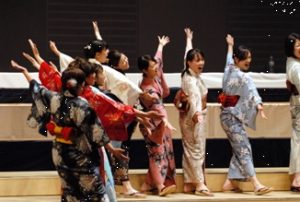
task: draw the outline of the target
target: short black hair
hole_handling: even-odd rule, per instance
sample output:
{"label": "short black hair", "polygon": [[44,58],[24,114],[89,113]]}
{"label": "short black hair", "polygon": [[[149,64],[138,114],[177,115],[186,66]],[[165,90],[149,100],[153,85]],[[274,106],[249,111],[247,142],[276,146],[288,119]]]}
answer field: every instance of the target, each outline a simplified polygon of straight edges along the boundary
{"label": "short black hair", "polygon": [[93,40],[91,41],[83,48],[84,54],[87,59],[91,58],[95,58],[96,53],[103,50],[104,49],[108,49],[108,45],[106,41],[102,40]]}
{"label": "short black hair", "polygon": [[251,50],[247,47],[243,45],[238,45],[240,46],[234,46],[233,51],[233,58],[237,58],[239,60],[245,60],[251,52]]}
{"label": "short black hair", "polygon": [[114,67],[118,67],[119,61],[120,63],[120,57],[121,59],[122,53],[120,51],[116,50],[110,50],[107,57],[109,59],[108,64],[109,66]]}
{"label": "short black hair", "polygon": [[140,71],[147,70],[149,66],[149,62],[152,61],[156,63],[157,63],[156,59],[153,56],[149,55],[144,55],[139,57],[138,58],[138,67]]}
{"label": "short black hair", "polygon": [[300,35],[297,33],[292,33],[288,35],[285,40],[285,53],[287,57],[295,57],[293,58],[297,57],[294,55],[294,46],[296,42],[296,40],[300,40]]}

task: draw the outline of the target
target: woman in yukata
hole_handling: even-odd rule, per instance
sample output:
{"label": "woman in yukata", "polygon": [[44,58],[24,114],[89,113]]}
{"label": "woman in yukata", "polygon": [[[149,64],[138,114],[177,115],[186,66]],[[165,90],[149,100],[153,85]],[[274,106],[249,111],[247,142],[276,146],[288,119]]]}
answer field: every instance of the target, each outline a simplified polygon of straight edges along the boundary
{"label": "woman in yukata", "polygon": [[[144,119],[144,115],[149,116],[162,117],[153,111],[147,115],[145,113],[135,109],[133,107],[118,103],[112,100],[101,93],[96,91],[92,86],[95,81],[95,66],[99,65],[94,63],[90,65],[93,67],[89,69],[84,69],[87,75],[86,81],[86,85],[81,95],[87,99],[95,110],[97,114],[100,118],[102,123],[112,141],[118,139],[124,140],[128,138],[127,137],[123,130],[123,124],[127,125],[127,124],[132,122],[135,118]],[[24,53],[24,56],[35,66],[39,69],[39,75],[40,79],[44,85],[57,91],[61,90],[58,88],[59,81],[60,75],[58,71],[50,65],[45,62],[40,56],[37,49],[36,45],[30,40],[30,44],[34,54],[36,60],[27,54]],[[105,151],[102,151],[103,157],[106,163],[104,168],[108,179],[106,185],[111,201],[116,201],[116,199],[113,184],[114,184],[111,175],[111,171],[106,155]],[[131,194],[130,192],[127,197],[143,197],[143,195],[138,193]],[[51,49],[55,49],[55,52],[58,52],[54,43],[50,42]],[[108,118],[107,114],[111,114],[115,117],[113,122]],[[50,86],[54,83],[58,86]],[[115,126],[118,126],[119,130],[117,130]],[[122,161],[123,162],[129,163],[126,161]]]}
{"label": "woman in yukata", "polygon": [[300,90],[300,35],[297,33],[291,33],[285,40],[285,53],[287,57],[286,66],[287,86],[291,93],[290,101],[292,121],[292,130],[290,158],[289,173],[292,176],[291,191],[296,192],[300,192],[300,143],[300,98],[299,94]]}
{"label": "woman in yukata", "polygon": [[109,201],[99,170],[100,158],[98,150],[101,146],[104,146],[117,157],[127,159],[129,159],[122,154],[123,150],[113,148],[95,113],[90,107],[88,102],[79,96],[84,88],[84,83],[86,79],[86,74],[79,68],[85,66],[91,66],[88,62],[82,59],[78,58],[70,64],[73,68],[66,69],[62,74],[61,81],[61,93],[54,92],[47,89],[32,79],[26,68],[19,65],[15,62],[11,61],[12,66],[23,74],[30,84],[30,89],[40,117],[44,117],[46,114],[50,114],[51,120],[47,125],[48,130],[53,129],[51,134],[55,136],[53,143],[52,154],[54,164],[61,179],[62,189],[61,201],[96,201],[107,202]]}
{"label": "woman in yukata", "polygon": [[143,72],[143,78],[140,85],[141,89],[145,92],[148,92],[153,99],[151,100],[140,98],[141,103],[144,108],[144,111],[154,110],[159,112],[164,116],[163,120],[151,119],[151,127],[140,124],[140,130],[144,137],[149,159],[149,167],[146,179],[140,190],[146,192],[157,188],[159,196],[164,196],[176,191],[175,175],[176,171],[172,139],[171,133],[171,129],[174,129],[168,121],[167,118],[167,114],[163,104],[163,98],[169,95],[169,89],[163,74],[162,52],[165,45],[169,42],[169,38],[165,36],[159,37],[159,44],[155,57],[148,55],[143,55],[138,58],[138,68]]}
{"label": "woman in yukata", "polygon": [[214,196],[207,187],[205,183],[204,171],[206,134],[206,99],[208,91],[200,75],[202,73],[205,61],[203,52],[196,48],[193,48],[192,41],[193,37],[193,33],[189,28],[184,29],[186,36],[185,63],[185,67],[182,73],[182,79],[181,90],[179,96],[185,96],[186,104],[182,102],[180,103],[184,108],[179,109],[180,115],[179,123],[181,128],[183,149],[183,159],[182,163],[184,179],[184,192],[192,192],[197,195],[206,196]]}
{"label": "woman in yukata", "polygon": [[228,34],[226,38],[228,47],[227,58],[223,79],[223,92],[219,96],[219,102],[222,104],[220,118],[222,126],[228,138],[232,148],[233,155],[231,159],[227,178],[223,186],[223,190],[226,191],[241,192],[241,191],[235,181],[250,181],[253,185],[255,194],[262,195],[271,192],[272,188],[265,186],[257,179],[253,163],[252,151],[250,143],[244,126],[254,129],[256,128],[256,116],[258,111],[263,119],[267,119],[263,110],[262,100],[258,93],[254,83],[250,76],[244,72],[249,69],[251,61],[251,51],[246,47],[242,45],[234,47],[234,38]]}

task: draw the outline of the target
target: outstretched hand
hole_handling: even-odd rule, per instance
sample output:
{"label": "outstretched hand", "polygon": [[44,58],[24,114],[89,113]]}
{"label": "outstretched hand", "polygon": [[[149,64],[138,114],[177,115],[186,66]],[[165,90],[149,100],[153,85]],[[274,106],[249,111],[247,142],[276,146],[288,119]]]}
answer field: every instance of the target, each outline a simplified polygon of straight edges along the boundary
{"label": "outstretched hand", "polygon": [[11,60],[11,66],[16,70],[23,73],[24,72],[28,71],[27,70],[26,68],[20,65],[16,62],[13,60]]}
{"label": "outstretched hand", "polygon": [[192,40],[193,38],[193,31],[189,28],[185,28],[184,31],[186,35],[186,38]]}
{"label": "outstretched hand", "polygon": [[97,21],[92,21],[94,32],[96,39],[101,40],[102,40],[102,39],[98,25]]}
{"label": "outstretched hand", "polygon": [[121,160],[129,161],[129,157],[125,155],[124,154],[125,150],[120,148],[114,148],[112,152],[113,155],[117,158]]}
{"label": "outstretched hand", "polygon": [[49,43],[50,50],[57,56],[59,57],[60,56],[60,52],[57,47],[55,43],[55,42],[50,40]]}
{"label": "outstretched hand", "polygon": [[228,33],[226,37],[226,41],[228,45],[229,46],[234,46],[234,38],[229,34]]}
{"label": "outstretched hand", "polygon": [[160,45],[164,46],[170,42],[170,40],[168,36],[163,35],[162,37],[158,36],[159,44]]}
{"label": "outstretched hand", "polygon": [[268,118],[265,114],[263,108],[263,107],[260,103],[257,107],[258,111],[259,109],[260,114],[263,119],[268,119]]}
{"label": "outstretched hand", "polygon": [[38,63],[40,64],[45,61],[41,58],[41,57],[38,49],[35,43],[30,39],[28,39],[28,41],[32,50],[33,55]]}

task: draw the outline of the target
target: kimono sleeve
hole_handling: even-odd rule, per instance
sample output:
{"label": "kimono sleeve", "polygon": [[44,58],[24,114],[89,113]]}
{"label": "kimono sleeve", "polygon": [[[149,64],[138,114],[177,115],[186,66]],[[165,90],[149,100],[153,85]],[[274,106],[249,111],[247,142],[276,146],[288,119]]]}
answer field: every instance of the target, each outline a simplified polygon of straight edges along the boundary
{"label": "kimono sleeve", "polygon": [[71,110],[71,115],[72,119],[77,127],[86,135],[90,142],[95,144],[99,147],[106,145],[110,141],[102,126],[100,121],[97,116],[94,110],[89,107],[88,103],[82,100],[80,100],[80,105],[75,107]]}
{"label": "kimono sleeve", "polygon": [[192,116],[197,112],[201,112],[202,110],[202,101],[200,92],[196,84],[196,80],[190,76],[189,76],[185,74],[182,80],[182,89],[187,96],[190,104],[190,108],[189,112],[191,115]]}
{"label": "kimono sleeve", "polygon": [[39,78],[41,82],[47,89],[58,92],[61,90],[62,85],[61,80],[61,76],[57,69],[45,62],[44,62],[40,65],[39,74]]}

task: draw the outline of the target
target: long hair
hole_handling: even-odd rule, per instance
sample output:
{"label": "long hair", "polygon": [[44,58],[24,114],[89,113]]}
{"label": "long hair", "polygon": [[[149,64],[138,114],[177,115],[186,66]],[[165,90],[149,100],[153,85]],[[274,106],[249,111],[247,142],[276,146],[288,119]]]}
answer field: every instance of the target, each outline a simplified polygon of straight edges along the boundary
{"label": "long hair", "polygon": [[194,60],[196,58],[200,60],[201,58],[205,59],[204,54],[200,49],[194,48],[190,50],[189,50],[186,55],[185,64],[185,66],[181,73],[181,76],[182,78],[185,73],[190,74],[189,70],[188,72],[189,67],[188,62],[190,62]]}

